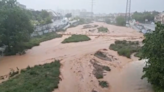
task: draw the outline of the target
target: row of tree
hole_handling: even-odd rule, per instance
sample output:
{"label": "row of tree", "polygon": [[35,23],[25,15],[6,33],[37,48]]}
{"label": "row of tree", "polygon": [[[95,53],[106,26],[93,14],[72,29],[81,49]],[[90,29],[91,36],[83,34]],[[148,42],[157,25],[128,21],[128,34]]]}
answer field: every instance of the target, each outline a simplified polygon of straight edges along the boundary
{"label": "row of tree", "polygon": [[148,21],[153,22],[154,21],[154,17],[160,13],[156,11],[152,11],[154,12],[141,12],[143,13],[138,12],[134,12],[134,15],[133,13],[132,18],[140,22],[143,22]]}
{"label": "row of tree", "polygon": [[124,16],[120,16],[116,17],[116,25],[121,26],[125,26],[126,25],[126,21]]}
{"label": "row of tree", "polygon": [[47,24],[52,23],[52,18],[53,18],[52,14],[48,12],[45,10],[38,11],[36,10],[26,10],[26,12],[32,23],[32,24],[37,25],[43,25]]}

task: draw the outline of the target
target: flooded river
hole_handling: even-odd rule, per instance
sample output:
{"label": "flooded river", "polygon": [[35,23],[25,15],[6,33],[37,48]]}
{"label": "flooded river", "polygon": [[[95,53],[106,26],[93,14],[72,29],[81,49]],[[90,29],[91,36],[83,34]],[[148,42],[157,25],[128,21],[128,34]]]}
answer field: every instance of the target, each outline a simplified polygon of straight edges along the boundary
{"label": "flooded river", "polygon": [[130,63],[125,66],[122,70],[118,71],[119,70],[113,71],[111,72],[113,73],[109,73],[105,78],[110,83],[112,88],[111,87],[111,92],[153,92],[152,89],[151,85],[149,84],[148,83],[146,79],[141,80],[141,78],[143,74],[142,70],[145,64],[145,62],[143,61],[134,61]]}
{"label": "flooded river", "polygon": [[[69,36],[64,36],[60,38],[55,39],[41,43],[40,46],[37,46],[27,51],[25,55],[19,56],[11,56],[0,58],[0,76],[8,74],[11,68],[16,69],[16,67],[20,68],[21,69],[25,68],[28,66],[32,66],[40,64],[42,64],[54,61],[54,59],[62,59],[61,64],[62,64],[61,73],[62,80],[59,85],[59,89],[55,90],[55,92],[92,92],[93,89],[97,90],[97,92],[152,92],[152,90],[150,84],[148,84],[146,80],[141,80],[141,76],[143,75],[142,70],[144,63],[143,61],[133,61],[124,57],[122,57],[118,56],[116,52],[112,51],[109,51],[110,54],[114,55],[121,60],[119,61],[122,62],[121,67],[123,68],[113,68],[111,72],[107,72],[106,75],[103,80],[107,80],[110,85],[111,86],[107,89],[102,89],[98,84],[98,80],[93,76],[92,72],[93,68],[90,62],[89,62],[95,52],[101,49],[108,49],[110,44],[115,43],[113,42],[117,39],[125,39],[129,40],[134,35],[139,37],[137,38],[141,38],[143,36],[139,33],[134,31],[134,30],[127,28],[120,27],[108,25],[103,23],[95,23],[101,26],[105,26],[109,28],[110,32],[113,32],[114,35],[119,34],[128,36],[126,37],[90,37],[93,39],[90,41],[77,43],[61,44],[61,43],[64,39],[68,37]],[[78,26],[78,27],[68,29],[67,32],[76,32],[80,33],[81,31],[85,31],[87,30],[81,30],[82,26]],[[105,64],[111,64],[101,61]]]}

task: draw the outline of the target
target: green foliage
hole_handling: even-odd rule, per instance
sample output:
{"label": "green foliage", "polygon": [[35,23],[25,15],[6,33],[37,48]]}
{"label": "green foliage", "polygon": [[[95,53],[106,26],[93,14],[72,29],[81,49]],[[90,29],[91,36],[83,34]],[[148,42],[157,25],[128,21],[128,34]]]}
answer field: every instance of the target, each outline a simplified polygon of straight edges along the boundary
{"label": "green foliage", "polygon": [[92,23],[92,20],[89,19],[79,18],[79,25]]}
{"label": "green foliage", "polygon": [[[45,10],[38,11],[32,10],[25,10],[26,14],[29,16],[30,20],[34,21],[38,21],[32,25],[43,25],[47,24],[52,23],[52,20],[51,19],[53,18],[51,13],[50,13]],[[37,22],[38,22],[38,23],[37,24]]]}
{"label": "green foliage", "polygon": [[49,64],[41,65],[36,66],[32,68],[28,68],[25,70],[24,70],[20,72],[22,73],[17,76],[8,80],[9,81],[6,81],[1,84],[0,85],[0,92],[51,92],[56,88],[58,88],[58,86],[60,78],[59,79],[60,71],[60,62],[58,61],[56,61]]}
{"label": "green foliage", "polygon": [[107,71],[111,71],[110,67],[106,66],[103,66],[103,69]]}
{"label": "green foliage", "polygon": [[139,52],[135,53],[135,55],[133,56],[137,57],[141,57],[142,55],[141,51],[139,49]]}
{"label": "green foliage", "polygon": [[154,17],[160,13],[158,12],[155,11],[151,12],[142,12],[144,13],[135,12],[132,16],[132,18],[140,22],[145,22],[146,18],[148,21],[154,21]]}
{"label": "green foliage", "polygon": [[109,84],[105,81],[99,81],[99,85],[103,88],[108,88],[109,86]]}
{"label": "green foliage", "polygon": [[121,26],[125,26],[126,25],[126,21],[124,17],[123,16],[119,16],[117,17],[116,18],[116,25]]}
{"label": "green foliage", "polygon": [[104,27],[99,27],[98,30],[98,32],[108,32],[108,28]]}
{"label": "green foliage", "polygon": [[100,51],[98,51],[93,55],[96,57],[103,60],[112,61],[106,54]]}
{"label": "green foliage", "polygon": [[84,29],[94,28],[94,26],[87,24],[88,25],[84,25],[83,28]]}
{"label": "green foliage", "polygon": [[110,24],[111,24],[111,20],[108,18],[106,18],[105,21],[105,23]]}
{"label": "green foliage", "polygon": [[95,62],[98,62],[96,60],[92,61],[93,60],[90,61],[94,68],[93,72],[94,76],[98,79],[102,79],[103,77],[103,67]]}
{"label": "green foliage", "polygon": [[84,35],[73,35],[70,37],[65,39],[62,43],[66,43],[77,42],[87,41],[91,40],[88,36]]}
{"label": "green foliage", "polygon": [[98,56],[105,58],[107,57],[103,52],[99,51],[98,51],[93,55]]}
{"label": "green foliage", "polygon": [[125,41],[116,41],[115,44],[111,44],[110,47],[110,49],[117,51],[119,55],[126,56],[128,58],[130,58],[131,54],[135,52],[138,52],[140,49],[139,42],[135,41],[137,42],[133,42],[124,40]]}
{"label": "green foliage", "polygon": [[30,49],[35,46],[37,46],[42,42],[56,38],[63,36],[58,34],[57,34],[53,32],[54,33],[48,33],[41,36],[36,37],[32,38],[27,42],[24,43],[26,49]]}
{"label": "green foliage", "polygon": [[154,32],[153,33],[149,33],[145,35],[145,39],[143,41],[144,46],[141,49],[141,54],[142,52],[141,59],[147,59],[146,64],[146,65],[143,70],[145,74],[144,73],[143,78],[147,78],[149,83],[150,83],[154,86],[155,90],[155,92],[164,92],[164,61],[163,63],[164,59],[164,55],[163,57],[164,49],[164,26],[161,24],[157,24]]}
{"label": "green foliage", "polygon": [[96,60],[92,60],[90,61],[94,68],[93,72],[94,76],[98,79],[102,79],[104,76],[103,74],[105,69],[107,71],[111,71],[111,69],[107,66],[105,66],[98,64]]}
{"label": "green foliage", "polygon": [[95,73],[95,77],[98,79],[102,79],[103,77],[103,73],[97,73],[99,72]]}
{"label": "green foliage", "polygon": [[31,33],[33,32],[33,26],[32,26],[28,17],[24,11],[24,10],[17,6],[16,1],[17,0],[2,0],[1,2],[0,0],[0,4],[3,4],[0,7],[0,34],[1,44],[4,44],[8,46],[5,51],[5,55],[15,55],[13,54],[24,52],[24,46],[23,42],[25,42],[29,41]]}

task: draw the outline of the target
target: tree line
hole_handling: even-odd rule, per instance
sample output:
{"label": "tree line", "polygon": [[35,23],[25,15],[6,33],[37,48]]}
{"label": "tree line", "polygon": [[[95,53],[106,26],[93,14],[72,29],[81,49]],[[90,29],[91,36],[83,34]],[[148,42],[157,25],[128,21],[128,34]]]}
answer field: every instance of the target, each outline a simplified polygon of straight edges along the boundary
{"label": "tree line", "polygon": [[137,21],[142,22],[142,23],[146,21],[153,22],[154,22],[154,17],[160,13],[156,11],[150,12],[144,11],[146,12],[134,12],[134,15],[133,13],[132,18],[136,20]]}
{"label": "tree line", "polygon": [[37,11],[39,10],[26,10],[26,12],[31,21],[33,25],[43,25],[47,24],[52,23],[52,20],[51,19],[53,18],[52,14],[48,12],[45,10]]}

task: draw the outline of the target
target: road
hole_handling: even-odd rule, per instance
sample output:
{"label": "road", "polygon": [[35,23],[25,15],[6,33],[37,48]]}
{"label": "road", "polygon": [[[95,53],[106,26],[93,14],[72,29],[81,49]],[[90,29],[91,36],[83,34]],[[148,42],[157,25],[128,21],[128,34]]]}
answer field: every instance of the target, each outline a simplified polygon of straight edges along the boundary
{"label": "road", "polygon": [[155,30],[155,26],[157,25],[153,24],[143,24],[141,22],[141,26],[142,25],[147,29],[150,29],[154,31]]}
{"label": "road", "polygon": [[[155,26],[157,25],[153,24],[146,24],[140,23],[139,25],[135,25],[131,24],[130,25],[132,28],[145,34],[146,33],[151,32],[155,30]],[[149,30],[151,31],[148,31]]]}

